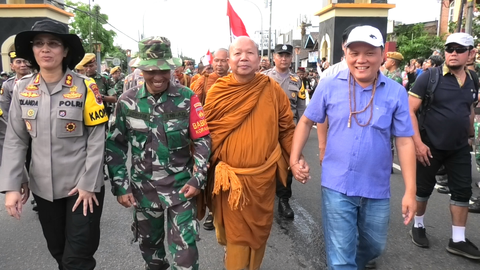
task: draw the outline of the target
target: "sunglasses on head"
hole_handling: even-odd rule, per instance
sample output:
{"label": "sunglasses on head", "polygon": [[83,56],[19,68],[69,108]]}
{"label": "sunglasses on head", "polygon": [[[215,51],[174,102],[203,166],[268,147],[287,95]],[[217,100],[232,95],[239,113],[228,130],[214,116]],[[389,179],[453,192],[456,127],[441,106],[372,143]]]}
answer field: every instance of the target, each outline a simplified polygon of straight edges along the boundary
{"label": "sunglasses on head", "polygon": [[459,54],[465,53],[465,52],[469,50],[469,48],[467,47],[446,47],[445,50],[447,53],[453,53],[454,51]]}

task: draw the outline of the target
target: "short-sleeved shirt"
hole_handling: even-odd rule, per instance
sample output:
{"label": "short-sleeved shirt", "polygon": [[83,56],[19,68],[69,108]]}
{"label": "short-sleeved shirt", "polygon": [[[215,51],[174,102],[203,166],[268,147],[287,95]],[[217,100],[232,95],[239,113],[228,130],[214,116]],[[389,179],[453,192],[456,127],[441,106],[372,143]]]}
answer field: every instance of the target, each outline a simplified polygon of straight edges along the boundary
{"label": "short-sleeved shirt", "polygon": [[[304,115],[309,119],[322,124],[327,116],[329,123],[326,151],[322,165],[322,186],[350,196],[358,196],[375,199],[385,199],[390,197],[390,177],[392,156],[390,144],[391,135],[399,137],[409,137],[414,135],[409,112],[408,96],[403,86],[388,78],[379,72],[373,104],[373,111],[370,123],[364,127],[359,126],[352,116],[351,128],[347,127],[350,112],[349,105],[349,69],[345,69],[333,76],[327,77],[321,81]],[[373,89],[372,85],[364,88],[356,84],[355,90],[351,87],[356,96],[356,111],[362,110],[370,101]],[[370,107],[365,112],[357,115],[357,119],[361,125],[365,125],[370,117]]]}
{"label": "short-sleeved shirt", "polygon": [[[426,113],[421,129],[424,129],[427,135],[434,147],[440,150],[454,150],[462,148],[468,145],[468,138],[470,130],[470,125],[471,105],[479,98],[472,79],[469,72],[462,86],[455,76],[444,66],[439,67],[443,74],[440,79],[434,93],[434,98],[429,109]],[[430,68],[417,78],[414,86],[409,93],[412,96],[423,99],[425,96],[431,71]]]}

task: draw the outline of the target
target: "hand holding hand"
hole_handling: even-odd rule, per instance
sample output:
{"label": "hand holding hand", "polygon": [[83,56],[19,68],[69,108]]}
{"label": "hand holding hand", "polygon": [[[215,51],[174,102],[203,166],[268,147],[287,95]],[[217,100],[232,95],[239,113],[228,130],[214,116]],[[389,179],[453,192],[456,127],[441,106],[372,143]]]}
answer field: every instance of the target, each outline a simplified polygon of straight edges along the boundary
{"label": "hand holding hand", "polygon": [[309,174],[310,169],[308,164],[305,160],[303,156],[299,159],[298,163],[293,164],[290,168],[292,171],[293,176],[300,182],[304,184],[311,178]]}

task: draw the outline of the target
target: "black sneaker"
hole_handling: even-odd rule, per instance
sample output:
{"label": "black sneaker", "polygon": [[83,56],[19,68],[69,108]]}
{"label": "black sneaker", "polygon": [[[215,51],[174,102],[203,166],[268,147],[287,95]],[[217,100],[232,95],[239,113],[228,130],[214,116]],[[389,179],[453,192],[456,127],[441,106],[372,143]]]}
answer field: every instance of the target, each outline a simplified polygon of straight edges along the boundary
{"label": "black sneaker", "polygon": [[474,203],[469,205],[468,211],[471,213],[480,213],[480,200],[476,200],[475,202],[474,200]]}
{"label": "black sneaker", "polygon": [[213,217],[211,213],[210,212],[204,222],[203,226],[205,230],[214,230],[215,228],[213,222]]}
{"label": "black sneaker", "polygon": [[453,254],[476,260],[480,260],[480,252],[477,246],[476,246],[471,242],[468,240],[455,243],[451,238],[447,247],[447,251]]}
{"label": "black sneaker", "polygon": [[416,245],[423,248],[428,248],[429,246],[429,241],[427,237],[426,236],[426,229],[422,227],[414,228],[416,227],[412,226],[412,230],[410,231],[410,235],[412,238],[412,242]]}

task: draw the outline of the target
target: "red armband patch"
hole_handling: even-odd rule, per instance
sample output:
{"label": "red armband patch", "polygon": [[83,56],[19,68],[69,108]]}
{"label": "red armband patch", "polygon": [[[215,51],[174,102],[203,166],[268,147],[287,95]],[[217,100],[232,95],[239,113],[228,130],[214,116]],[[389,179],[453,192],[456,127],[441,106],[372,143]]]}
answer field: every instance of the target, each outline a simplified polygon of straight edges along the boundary
{"label": "red armband patch", "polygon": [[197,96],[198,95],[192,95],[190,102],[191,102],[190,115],[189,119],[190,119],[189,127],[190,137],[193,140],[203,137],[210,134],[208,126],[205,118],[205,114],[202,106]]}

